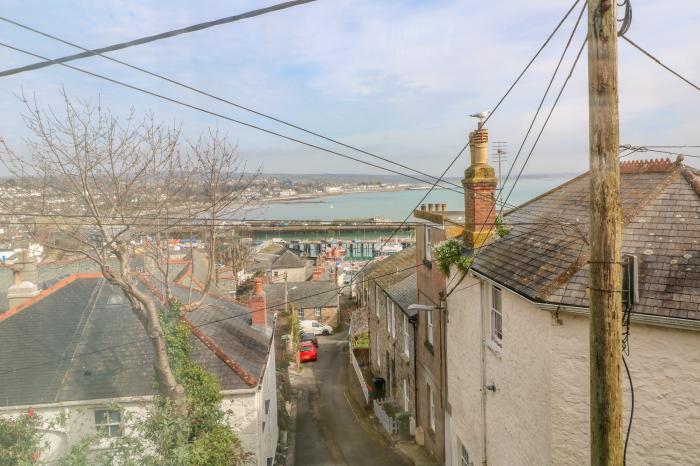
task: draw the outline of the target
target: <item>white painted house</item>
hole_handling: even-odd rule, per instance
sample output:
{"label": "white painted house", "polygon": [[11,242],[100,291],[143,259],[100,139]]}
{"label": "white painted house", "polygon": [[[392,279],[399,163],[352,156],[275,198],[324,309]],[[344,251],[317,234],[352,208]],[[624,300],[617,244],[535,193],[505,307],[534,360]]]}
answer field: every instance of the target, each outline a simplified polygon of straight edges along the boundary
{"label": "white painted house", "polygon": [[[511,232],[481,249],[469,275],[447,299],[447,381],[446,448],[448,465],[578,465],[589,464],[589,328],[587,285],[589,177],[586,173],[505,214]],[[621,163],[621,178],[625,288],[622,299],[630,316],[626,358],[634,390],[634,411],[627,450],[627,465],[700,464],[700,173],[676,160]],[[626,433],[632,412],[631,387],[623,368],[624,404],[623,426]]]}
{"label": "white painted house", "polygon": [[[152,349],[145,330],[131,311],[121,291],[107,283],[100,274],[75,274],[45,284],[40,292],[35,286],[33,294],[0,315],[0,397],[0,416],[26,413],[30,407],[44,419],[50,421],[60,414],[68,415],[65,425],[48,428],[43,434],[50,447],[41,452],[41,460],[53,464],[76,442],[88,435],[103,434],[117,436],[130,428],[129,417],[143,415],[151,402],[154,390]],[[202,307],[186,316],[186,321],[192,328],[192,358],[220,379],[223,398],[222,408],[229,413],[225,419],[241,440],[242,446],[253,455],[252,465],[269,466],[274,460],[278,438],[275,358],[272,330],[267,326],[264,300],[253,311],[225,299],[210,296]],[[143,290],[159,295],[154,286],[143,280]],[[173,285],[173,293],[189,293],[188,288]]]}

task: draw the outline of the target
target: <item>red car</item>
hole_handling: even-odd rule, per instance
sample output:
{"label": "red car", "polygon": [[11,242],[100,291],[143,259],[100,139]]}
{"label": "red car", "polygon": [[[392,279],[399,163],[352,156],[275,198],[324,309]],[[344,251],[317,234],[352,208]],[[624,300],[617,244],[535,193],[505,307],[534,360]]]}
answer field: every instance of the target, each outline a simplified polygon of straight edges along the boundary
{"label": "red car", "polygon": [[300,349],[299,353],[301,362],[312,361],[317,361],[317,349],[315,345],[310,341],[302,341],[300,344]]}

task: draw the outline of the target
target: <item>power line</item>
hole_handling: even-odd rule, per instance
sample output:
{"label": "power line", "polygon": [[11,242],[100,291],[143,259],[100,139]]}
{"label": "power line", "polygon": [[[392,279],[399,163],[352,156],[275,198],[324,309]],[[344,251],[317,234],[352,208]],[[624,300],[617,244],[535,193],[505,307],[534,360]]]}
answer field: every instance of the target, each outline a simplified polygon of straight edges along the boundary
{"label": "power line", "polygon": [[671,68],[662,62],[657,58],[649,52],[644,49],[625,35],[620,36],[631,45],[662,67],[700,92],[700,87]]}
{"label": "power line", "polygon": [[[510,167],[503,185],[505,185],[518,159],[537,118],[567,52],[586,8],[587,2],[584,2],[583,6],[554,71],[526,133],[513,162]],[[571,77],[586,43],[585,39],[581,46],[570,70],[562,85],[560,90],[533,144],[505,199],[506,204],[512,194],[543,133],[558,102]],[[480,250],[472,258],[471,264],[474,264]],[[490,209],[487,218],[491,215],[495,207],[494,203]],[[489,226],[489,233],[495,229],[496,225]],[[484,231],[484,225],[481,225],[479,235]],[[502,216],[503,210],[502,207],[497,216]]]}
{"label": "power line", "polygon": [[[172,37],[250,18],[312,2],[316,0],[294,0],[251,11],[244,13],[198,24],[166,32],[112,45],[105,47],[84,52],[55,59],[47,59],[40,57],[45,61],[7,70],[0,72],[0,77],[12,75],[28,71],[42,68],[100,54],[119,50]],[[23,26],[8,19],[2,18],[3,20],[14,24],[23,28]]]}
{"label": "power line", "polygon": [[[63,63],[59,63],[60,65],[91,76],[140,92],[198,111],[256,130],[272,135],[300,144],[345,158],[360,163],[424,183],[427,182],[423,179],[419,178],[385,167],[330,149],[290,136],[249,123],[176,99],[130,84],[96,73],[87,70]],[[27,55],[46,60],[50,59],[26,50],[10,45],[6,43],[0,42],[0,46],[23,53]],[[451,188],[444,188],[460,193],[462,192]]]}
{"label": "power line", "polygon": [[[234,315],[219,319],[208,321],[198,325],[193,325],[193,327],[200,329],[205,326],[230,320],[252,314],[254,312],[265,311],[278,308],[283,309],[287,304],[291,304],[306,299],[313,297],[330,293],[336,294],[337,290],[332,289],[315,293],[267,306],[261,309],[254,311],[249,311],[238,313]],[[72,356],[72,358],[79,358],[132,345],[143,341],[149,339],[149,337],[144,337],[97,350],[88,352],[78,353]],[[55,363],[71,359],[65,357],[36,364],[24,366],[20,368],[14,369],[8,371],[0,372],[0,375],[7,374]],[[424,262],[401,269],[372,278],[379,278],[403,272],[404,271],[417,268],[425,265]]]}
{"label": "power line", "polygon": [[[483,127],[495,113],[526,72],[542,51],[551,40],[562,25],[574,9],[580,0],[575,1],[547,38],[507,90],[494,107],[480,124],[479,127]],[[435,181],[429,191],[423,197],[416,206],[411,213],[409,213],[402,223],[405,223],[430,193],[436,187],[437,183],[441,180],[470,144],[469,140],[461,149],[443,172],[438,180]],[[349,283],[342,287],[351,286],[355,278],[369,265],[369,261],[363,265],[363,266],[351,280]],[[400,225],[380,248],[382,249],[399,229]]]}
{"label": "power line", "polygon": [[654,149],[651,147],[664,147],[662,146],[638,146],[627,145],[624,146],[630,149],[634,149],[638,152],[651,152],[669,155],[674,156],[679,156],[693,158],[700,158],[700,155],[697,155],[684,153]]}
{"label": "power line", "polygon": [[[0,16],[1,20],[43,36],[70,46],[78,48],[94,56],[100,57],[163,80],[205,96],[268,119],[344,147],[392,164],[429,178],[431,181],[437,177],[421,171],[379,155],[359,148],[302,127],[297,124],[291,123],[281,119],[210,93],[173,79],[132,64],[103,54],[96,51],[92,51],[82,46],[7,18]],[[443,180],[444,183],[459,188],[460,186],[447,180]]]}

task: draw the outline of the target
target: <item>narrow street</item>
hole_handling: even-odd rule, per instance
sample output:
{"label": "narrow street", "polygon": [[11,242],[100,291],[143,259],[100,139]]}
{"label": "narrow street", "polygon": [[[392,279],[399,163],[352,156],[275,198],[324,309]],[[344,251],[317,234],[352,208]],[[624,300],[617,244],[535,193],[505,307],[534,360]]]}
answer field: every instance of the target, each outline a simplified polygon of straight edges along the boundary
{"label": "narrow street", "polygon": [[295,458],[295,466],[324,466],[328,465],[363,466],[408,466],[409,464],[396,453],[381,435],[370,426],[364,416],[351,401],[347,392],[348,362],[347,334],[345,332],[329,337],[319,337],[319,361],[304,364],[302,373],[297,376],[295,385],[301,392],[297,414],[297,424]]}

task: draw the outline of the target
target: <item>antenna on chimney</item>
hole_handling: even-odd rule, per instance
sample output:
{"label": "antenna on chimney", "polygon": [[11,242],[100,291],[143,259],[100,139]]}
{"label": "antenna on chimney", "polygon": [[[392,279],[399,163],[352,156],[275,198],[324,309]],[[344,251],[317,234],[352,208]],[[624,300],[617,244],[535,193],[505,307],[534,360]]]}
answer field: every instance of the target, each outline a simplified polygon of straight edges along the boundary
{"label": "antenna on chimney", "polygon": [[493,146],[494,150],[492,154],[492,159],[497,163],[498,169],[498,178],[500,187],[498,189],[500,195],[500,192],[503,188],[501,173],[501,164],[507,162],[507,147],[508,143],[503,141],[499,142],[493,142]]}

